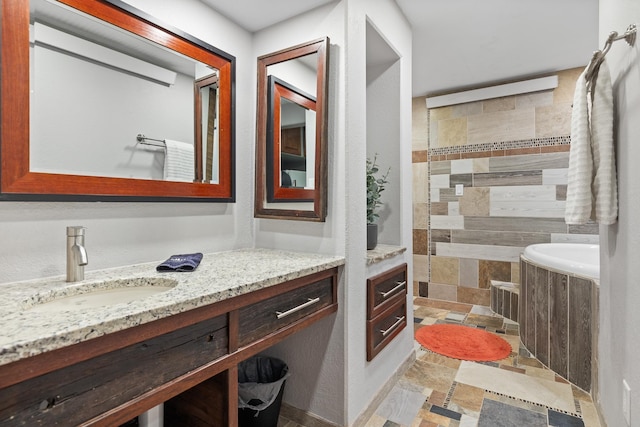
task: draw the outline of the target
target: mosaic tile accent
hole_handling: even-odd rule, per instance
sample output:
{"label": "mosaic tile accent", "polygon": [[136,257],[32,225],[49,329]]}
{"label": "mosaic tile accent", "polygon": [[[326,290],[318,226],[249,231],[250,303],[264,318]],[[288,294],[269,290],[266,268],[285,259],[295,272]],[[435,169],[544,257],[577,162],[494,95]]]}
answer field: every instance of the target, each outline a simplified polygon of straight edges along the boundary
{"label": "mosaic tile accent", "polygon": [[568,146],[570,143],[570,135],[564,135],[562,136],[555,136],[540,138],[534,138],[506,141],[502,141],[464,145],[441,147],[435,147],[428,150],[429,157],[454,154],[471,153],[481,153],[486,154],[494,151],[520,149],[526,148],[559,146],[564,145]]}

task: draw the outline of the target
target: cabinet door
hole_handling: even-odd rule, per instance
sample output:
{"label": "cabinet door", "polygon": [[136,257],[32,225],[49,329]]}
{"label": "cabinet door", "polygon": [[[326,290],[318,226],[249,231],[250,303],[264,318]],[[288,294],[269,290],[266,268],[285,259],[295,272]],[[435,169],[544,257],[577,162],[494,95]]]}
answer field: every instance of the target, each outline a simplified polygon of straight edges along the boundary
{"label": "cabinet door", "polygon": [[367,280],[368,305],[367,310],[368,319],[371,319],[379,315],[390,306],[397,295],[401,295],[406,296],[407,292],[407,264],[405,263]]}
{"label": "cabinet door", "polygon": [[293,127],[291,128],[285,128],[281,129],[281,152],[299,156],[305,156],[305,142],[304,127]]}
{"label": "cabinet door", "polygon": [[367,361],[371,360],[402,331],[407,324],[407,318],[406,299],[402,298],[396,297],[390,307],[378,316],[372,319],[367,322]]}

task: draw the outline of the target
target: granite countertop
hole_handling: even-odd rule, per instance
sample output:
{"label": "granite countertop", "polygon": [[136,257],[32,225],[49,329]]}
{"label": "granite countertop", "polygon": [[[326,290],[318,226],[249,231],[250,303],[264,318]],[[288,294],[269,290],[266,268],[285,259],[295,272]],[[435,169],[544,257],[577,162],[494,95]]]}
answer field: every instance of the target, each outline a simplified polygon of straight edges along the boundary
{"label": "granite countertop", "polygon": [[406,251],[406,247],[395,246],[391,245],[379,244],[373,249],[367,251],[367,265],[374,264],[401,254]]}
{"label": "granite countertop", "polygon": [[[0,285],[0,316],[2,323],[0,330],[0,365],[8,363],[166,317],[257,290],[344,264],[344,257],[263,249],[244,249],[224,252],[205,254],[198,268],[192,272],[156,272],[155,268],[161,261],[96,271],[87,271],[83,282],[67,283],[63,276]],[[104,288],[106,281],[137,283],[149,282],[160,277],[163,282],[175,281],[175,286],[171,289],[130,302],[73,311],[42,312],[28,309],[53,296],[74,295],[80,287]]]}

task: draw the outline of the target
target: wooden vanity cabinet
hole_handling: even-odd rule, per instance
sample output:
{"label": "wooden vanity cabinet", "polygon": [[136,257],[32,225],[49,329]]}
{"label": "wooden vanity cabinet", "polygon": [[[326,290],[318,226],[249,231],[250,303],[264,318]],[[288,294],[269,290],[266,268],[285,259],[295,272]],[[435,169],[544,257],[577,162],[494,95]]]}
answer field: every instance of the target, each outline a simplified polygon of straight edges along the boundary
{"label": "wooden vanity cabinet", "polygon": [[18,383],[2,390],[2,406],[0,420],[10,420],[16,425],[75,426],[119,406],[126,405],[134,399],[207,363],[228,353],[228,328],[226,315],[220,315],[186,327],[52,371]]}
{"label": "wooden vanity cabinet", "polygon": [[407,324],[407,309],[406,305],[407,285],[407,264],[405,263],[383,273],[367,279],[367,361],[371,360],[402,331]]}
{"label": "wooden vanity cabinet", "polygon": [[337,271],[336,267],[135,327],[0,366],[0,425],[93,426],[118,426],[158,404],[165,402],[166,425],[196,426],[237,425],[237,364],[337,310]]}

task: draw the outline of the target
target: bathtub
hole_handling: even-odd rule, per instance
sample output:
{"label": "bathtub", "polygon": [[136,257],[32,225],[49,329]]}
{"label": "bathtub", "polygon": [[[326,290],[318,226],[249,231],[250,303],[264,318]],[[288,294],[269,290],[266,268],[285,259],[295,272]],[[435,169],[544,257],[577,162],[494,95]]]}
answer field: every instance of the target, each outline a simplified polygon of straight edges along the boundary
{"label": "bathtub", "polygon": [[599,279],[599,266],[600,262],[599,253],[599,245],[595,244],[567,243],[544,243],[530,245],[526,247],[523,253],[523,257],[532,262],[541,266],[545,266],[557,271],[573,274],[593,279]]}
{"label": "bathtub", "polygon": [[543,364],[561,376],[588,393],[593,393],[593,386],[597,384],[597,363],[594,357],[597,352],[597,344],[599,301],[599,244],[560,243],[527,245],[520,259],[520,280],[518,316],[520,338],[525,347]]}

